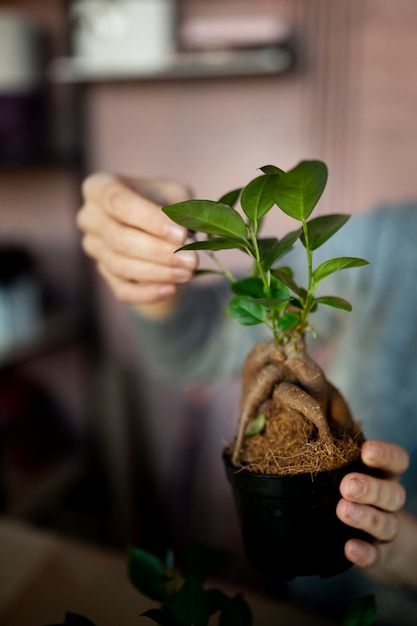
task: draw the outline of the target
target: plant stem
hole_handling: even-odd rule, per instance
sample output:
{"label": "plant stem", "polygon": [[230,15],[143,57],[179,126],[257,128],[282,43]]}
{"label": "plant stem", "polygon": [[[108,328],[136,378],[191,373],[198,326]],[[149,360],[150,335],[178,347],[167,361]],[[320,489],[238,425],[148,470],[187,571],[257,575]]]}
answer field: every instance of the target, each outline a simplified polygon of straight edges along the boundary
{"label": "plant stem", "polygon": [[305,245],[307,256],[308,278],[307,295],[305,300],[303,304],[303,308],[300,326],[303,333],[306,330],[308,318],[313,303],[312,299],[312,295],[315,289],[314,284],[313,275],[312,252],[309,242],[308,229],[307,222],[303,219],[302,224],[304,237],[305,241]]}
{"label": "plant stem", "polygon": [[[272,296],[270,282],[271,275],[269,270],[265,275],[261,262],[258,242],[256,234],[257,232],[257,222],[255,221],[250,227],[250,233],[255,254],[253,259],[255,263],[264,287],[264,291],[267,298],[271,298]],[[271,325],[270,326],[266,320],[265,324],[272,330],[275,341],[278,345],[279,341],[279,334],[277,326],[277,320],[275,311],[273,309],[270,314]]]}
{"label": "plant stem", "polygon": [[236,282],[236,279],[230,271],[224,265],[219,259],[213,252],[209,252],[208,254],[217,265],[226,278],[232,283]]}

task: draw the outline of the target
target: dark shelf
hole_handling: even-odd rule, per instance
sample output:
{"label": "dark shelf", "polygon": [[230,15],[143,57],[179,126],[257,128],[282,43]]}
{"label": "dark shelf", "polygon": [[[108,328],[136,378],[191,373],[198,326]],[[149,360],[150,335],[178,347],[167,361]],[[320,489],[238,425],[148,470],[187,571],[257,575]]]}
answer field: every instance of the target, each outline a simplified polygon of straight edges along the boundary
{"label": "dark shelf", "polygon": [[81,57],[64,57],[55,59],[48,68],[47,77],[57,83],[88,83],[134,81],[153,81],[187,79],[194,79],[275,75],[280,75],[290,70],[293,66],[294,56],[291,50],[281,46],[267,46],[269,47],[243,50],[221,50],[179,53],[175,55],[170,63],[163,67],[149,70],[127,66],[115,68],[93,66]]}

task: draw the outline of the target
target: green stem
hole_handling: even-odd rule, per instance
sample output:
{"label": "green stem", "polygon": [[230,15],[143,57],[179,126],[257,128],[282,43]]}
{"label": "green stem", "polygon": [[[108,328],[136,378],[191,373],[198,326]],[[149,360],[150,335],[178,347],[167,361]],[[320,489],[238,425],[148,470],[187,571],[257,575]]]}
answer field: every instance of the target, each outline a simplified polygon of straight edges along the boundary
{"label": "green stem", "polygon": [[209,252],[208,254],[217,265],[226,278],[232,283],[236,282],[236,279],[230,271],[223,264],[219,259],[213,252]]}
{"label": "green stem", "polygon": [[312,295],[315,289],[313,275],[312,250],[311,250],[309,242],[307,222],[304,219],[302,223],[304,237],[305,241],[305,245],[307,256],[308,278],[307,296],[304,303],[300,326],[303,333],[307,326],[308,317],[313,303],[313,297]]}
{"label": "green stem", "polygon": [[[265,294],[268,299],[272,297],[270,282],[271,275],[269,271],[265,273],[261,263],[258,241],[256,236],[257,228],[257,222],[254,222],[250,229],[251,238],[254,251],[254,255],[253,259],[256,265],[258,272],[263,284]],[[277,324],[277,319],[275,311],[272,310],[270,315],[271,325],[266,322],[265,323],[272,331],[276,342],[278,345],[279,335]]]}

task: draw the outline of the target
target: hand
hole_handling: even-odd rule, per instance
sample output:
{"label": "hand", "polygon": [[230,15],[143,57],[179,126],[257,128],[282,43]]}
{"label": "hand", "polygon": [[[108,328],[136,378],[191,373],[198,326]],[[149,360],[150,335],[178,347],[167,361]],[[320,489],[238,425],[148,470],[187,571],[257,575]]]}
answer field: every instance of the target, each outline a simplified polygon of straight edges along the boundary
{"label": "hand", "polygon": [[165,180],[135,180],[100,172],[87,177],[82,186],[83,204],[77,215],[77,224],[83,233],[82,245],[85,252],[95,260],[98,269],[118,300],[136,305],[141,312],[152,316],[167,314],[172,307],[179,285],[190,280],[198,264],[196,252],[188,251],[173,254],[176,249],[186,242],[187,230],[172,222],[160,209],[161,205],[180,201],[190,197],[187,189],[180,184]]}
{"label": "hand", "polygon": [[406,496],[403,486],[398,482],[398,478],[405,472],[409,464],[408,454],[404,449],[397,445],[374,440],[364,442],[361,453],[362,461],[369,467],[382,471],[382,478],[376,478],[365,474],[351,473],[345,476],[342,481],[340,487],[342,498],[338,503],[336,513],[343,522],[355,528],[359,528],[365,531],[375,538],[377,543],[373,544],[355,539],[349,540],[345,546],[346,557],[355,564],[361,567],[367,567],[377,565],[381,557],[381,544],[391,542],[397,537],[400,527],[399,517],[398,513],[404,505]]}

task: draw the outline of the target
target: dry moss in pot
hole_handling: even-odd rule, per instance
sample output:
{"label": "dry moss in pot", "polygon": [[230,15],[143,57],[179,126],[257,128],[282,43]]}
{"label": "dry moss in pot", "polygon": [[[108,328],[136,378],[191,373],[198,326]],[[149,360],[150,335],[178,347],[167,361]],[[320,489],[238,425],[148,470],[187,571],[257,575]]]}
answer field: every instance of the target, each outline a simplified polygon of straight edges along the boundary
{"label": "dry moss in pot", "polygon": [[[358,532],[339,521],[335,513],[341,478],[359,464],[363,435],[342,395],[327,379],[325,374],[309,353],[305,341],[306,334],[313,331],[309,317],[322,305],[350,311],[352,305],[340,296],[315,294],[317,287],[329,274],[367,264],[366,260],[354,257],[337,257],[314,266],[313,252],[327,242],[349,220],[349,215],[335,214],[311,217],[327,183],[327,167],[322,161],[303,161],[287,172],[269,164],[260,168],[262,173],[242,188],[231,191],[219,200],[191,200],[164,207],[165,213],[176,222],[188,228],[194,240],[180,249],[206,250],[218,262],[219,270],[231,283],[232,296],[227,311],[238,323],[247,326],[264,323],[270,331],[270,338],[257,344],[248,355],[243,366],[240,416],[236,436],[224,451],[224,460],[240,517],[245,548],[250,562],[268,575],[284,578],[306,575],[330,576],[345,570],[350,564],[344,556],[343,547],[348,538],[358,536]],[[281,238],[261,238],[259,234],[263,219],[272,210],[280,210],[295,219],[296,228]],[[216,256],[219,250],[237,248],[251,258],[252,264],[247,276],[238,281]],[[305,247],[307,276],[306,285],[297,284],[291,268],[282,263],[283,256],[299,241]],[[240,200],[241,212],[234,208]]]}

